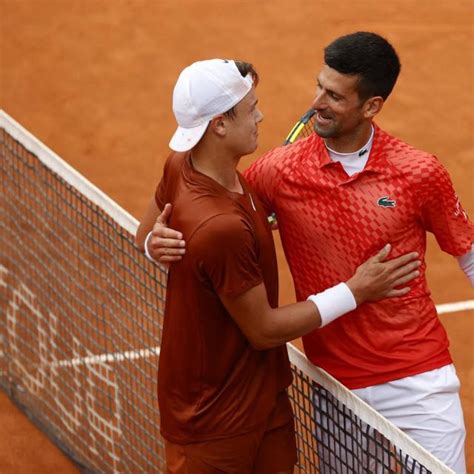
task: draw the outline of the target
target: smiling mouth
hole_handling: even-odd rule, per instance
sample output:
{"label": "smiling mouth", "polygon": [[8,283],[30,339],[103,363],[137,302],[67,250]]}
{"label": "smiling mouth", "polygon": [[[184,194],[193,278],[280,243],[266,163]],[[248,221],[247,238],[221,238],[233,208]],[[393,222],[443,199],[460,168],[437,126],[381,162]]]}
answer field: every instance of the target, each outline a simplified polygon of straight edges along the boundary
{"label": "smiling mouth", "polygon": [[321,124],[327,124],[331,122],[332,122],[332,118],[328,116],[324,115],[319,112],[316,115],[316,121]]}

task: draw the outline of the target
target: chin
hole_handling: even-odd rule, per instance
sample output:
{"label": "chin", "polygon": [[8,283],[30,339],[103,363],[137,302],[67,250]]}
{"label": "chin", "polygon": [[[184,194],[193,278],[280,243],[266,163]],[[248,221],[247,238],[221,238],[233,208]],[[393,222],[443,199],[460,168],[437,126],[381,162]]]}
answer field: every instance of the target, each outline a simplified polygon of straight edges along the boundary
{"label": "chin", "polygon": [[257,148],[257,146],[253,146],[255,147],[250,147],[246,150],[243,152],[241,156],[246,156],[251,154],[255,152]]}
{"label": "chin", "polygon": [[321,128],[316,124],[314,127],[315,132],[321,137],[324,138],[332,138],[337,135],[337,131],[333,129],[323,129]]}
{"label": "chin", "polygon": [[316,122],[314,125],[314,131],[322,138],[336,138],[339,132],[339,128],[336,126],[334,126],[326,128],[321,128]]}
{"label": "chin", "polygon": [[253,141],[249,143],[249,145],[248,149],[247,154],[253,153],[258,147],[258,141],[259,140],[255,139]]}

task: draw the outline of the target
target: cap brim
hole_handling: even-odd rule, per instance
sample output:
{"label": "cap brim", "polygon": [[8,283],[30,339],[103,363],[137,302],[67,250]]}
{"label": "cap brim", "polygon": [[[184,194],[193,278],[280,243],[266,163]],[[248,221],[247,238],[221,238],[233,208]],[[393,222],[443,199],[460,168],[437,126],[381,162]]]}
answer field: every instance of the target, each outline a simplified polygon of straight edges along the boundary
{"label": "cap brim", "polygon": [[189,151],[191,149],[198,143],[204,134],[208,126],[208,121],[202,125],[196,127],[190,128],[184,128],[179,126],[172,137],[169,143],[169,147],[173,150],[179,152]]}

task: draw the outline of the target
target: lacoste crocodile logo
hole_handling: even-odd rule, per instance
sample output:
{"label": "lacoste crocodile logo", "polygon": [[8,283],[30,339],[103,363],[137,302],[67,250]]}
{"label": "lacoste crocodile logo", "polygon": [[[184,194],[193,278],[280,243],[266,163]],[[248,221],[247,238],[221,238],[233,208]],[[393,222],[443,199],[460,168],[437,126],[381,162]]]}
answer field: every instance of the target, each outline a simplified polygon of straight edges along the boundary
{"label": "lacoste crocodile logo", "polygon": [[392,208],[396,207],[396,201],[392,199],[391,199],[387,196],[385,196],[378,199],[377,204],[379,206],[387,208]]}

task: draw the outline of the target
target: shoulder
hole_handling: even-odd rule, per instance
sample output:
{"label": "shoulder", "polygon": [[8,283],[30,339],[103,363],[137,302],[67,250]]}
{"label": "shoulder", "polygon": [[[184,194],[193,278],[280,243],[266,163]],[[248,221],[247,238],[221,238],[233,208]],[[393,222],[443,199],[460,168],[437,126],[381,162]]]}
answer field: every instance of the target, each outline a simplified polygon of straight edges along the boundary
{"label": "shoulder", "polygon": [[312,153],[322,140],[314,132],[311,136],[298,140],[291,144],[286,145],[282,145],[269,151],[259,158],[256,162],[273,162],[276,164],[283,165],[288,161],[299,159],[309,153]]}
{"label": "shoulder", "polygon": [[172,152],[167,158],[164,165],[164,174],[168,174],[179,169],[181,169],[184,163],[186,157],[186,153],[184,153]]}
{"label": "shoulder", "polygon": [[163,168],[163,172],[162,179],[163,185],[167,185],[176,181],[181,174],[181,171],[185,163],[186,153],[182,153],[172,152],[165,161]]}
{"label": "shoulder", "polygon": [[226,212],[221,212],[208,217],[200,222],[190,239],[190,240],[212,242],[221,245],[227,245],[242,237],[243,234],[250,230],[250,227],[244,218],[240,215],[236,213]]}
{"label": "shoulder", "polygon": [[187,247],[189,252],[198,255],[207,254],[205,255],[213,254],[217,256],[224,254],[233,253],[237,254],[255,246],[255,237],[250,224],[241,216],[235,213],[222,213],[211,216],[202,221],[195,228],[191,235],[187,239]]}
{"label": "shoulder", "polygon": [[292,144],[279,146],[267,152],[255,161],[245,172],[245,176],[252,184],[255,179],[255,175],[266,173],[270,173],[279,174],[288,171],[294,170],[296,165],[309,159],[313,160],[322,154],[324,147],[322,139],[315,133],[306,138],[298,140]]}
{"label": "shoulder", "polygon": [[448,173],[446,169],[437,157],[431,153],[421,150],[386,132],[379,129],[379,140],[386,158],[389,162],[395,168],[414,184],[425,182],[444,177],[448,177]]}

